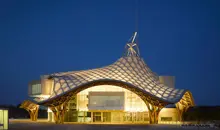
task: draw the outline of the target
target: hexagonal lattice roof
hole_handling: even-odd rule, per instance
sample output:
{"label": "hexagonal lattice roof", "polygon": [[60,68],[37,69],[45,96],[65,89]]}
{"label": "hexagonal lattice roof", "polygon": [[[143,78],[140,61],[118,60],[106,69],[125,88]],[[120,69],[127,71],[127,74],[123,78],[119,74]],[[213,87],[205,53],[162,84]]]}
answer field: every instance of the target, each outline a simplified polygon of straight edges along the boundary
{"label": "hexagonal lattice roof", "polygon": [[169,103],[173,103],[178,102],[186,91],[187,90],[171,88],[160,83],[157,75],[153,72],[151,70],[140,57],[134,56],[126,56],[128,57],[123,57],[111,65],[101,68],[88,70],[59,73],[57,73],[50,75],[54,80],[54,86],[52,94],[47,100],[49,100],[57,97],[62,95],[62,94],[66,93],[79,86],[83,86],[83,84],[86,84],[90,82],[102,80],[108,80],[119,81],[127,83],[132,84],[132,86],[139,88],[142,92],[147,93],[147,94],[158,98],[164,101]]}
{"label": "hexagonal lattice roof", "polygon": [[42,104],[44,103],[60,97],[65,94],[69,92],[74,91],[80,87],[82,87],[87,84],[100,81],[114,81],[123,83],[128,84],[139,91],[147,95],[157,99],[168,104],[178,103],[183,96],[187,91],[187,90],[171,88],[160,83],[158,76],[148,67],[140,56],[139,51],[137,44],[132,42],[127,44],[126,47],[125,55],[118,60],[114,63],[108,66],[96,69],[77,71],[59,73],[51,74],[50,78],[54,79],[53,91],[50,97],[46,99],[44,99],[38,102]]}

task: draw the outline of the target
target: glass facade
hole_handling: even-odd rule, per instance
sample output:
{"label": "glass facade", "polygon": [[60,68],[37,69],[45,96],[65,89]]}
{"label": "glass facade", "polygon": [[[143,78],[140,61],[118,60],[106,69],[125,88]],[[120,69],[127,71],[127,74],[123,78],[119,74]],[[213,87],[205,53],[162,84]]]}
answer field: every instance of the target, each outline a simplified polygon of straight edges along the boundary
{"label": "glass facade", "polygon": [[68,122],[88,122],[119,123],[147,123],[149,119],[148,110],[146,105],[143,101],[138,95],[134,93],[129,90],[116,86],[110,85],[98,85],[100,86],[95,86],[84,90],[80,92],[72,98],[69,102],[67,107],[67,111],[65,115],[65,121]]}
{"label": "glass facade", "polygon": [[32,94],[41,94],[41,84],[33,84],[32,87]]}
{"label": "glass facade", "polygon": [[89,96],[88,99],[89,97],[88,109],[91,110],[124,110],[124,92],[89,92]]}
{"label": "glass facade", "polygon": [[0,129],[6,129],[4,130],[8,129],[8,110],[0,109]]}

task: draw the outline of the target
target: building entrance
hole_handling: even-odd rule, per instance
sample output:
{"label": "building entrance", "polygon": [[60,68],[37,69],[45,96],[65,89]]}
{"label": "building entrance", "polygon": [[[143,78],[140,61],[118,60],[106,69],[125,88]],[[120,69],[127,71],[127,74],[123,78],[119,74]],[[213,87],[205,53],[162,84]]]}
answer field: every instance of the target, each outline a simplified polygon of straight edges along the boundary
{"label": "building entrance", "polygon": [[130,123],[145,123],[143,122],[147,123],[149,121],[149,117],[148,112],[114,112],[116,111],[110,112],[105,112],[99,111],[101,112],[91,112],[92,117],[90,118],[94,119],[90,122],[106,123],[124,123],[122,122],[127,123],[125,122]]}
{"label": "building entrance", "polygon": [[101,117],[102,119],[101,115],[101,112],[93,112],[93,122],[102,122]]}
{"label": "building entrance", "polygon": [[103,122],[111,122],[111,112],[103,112]]}

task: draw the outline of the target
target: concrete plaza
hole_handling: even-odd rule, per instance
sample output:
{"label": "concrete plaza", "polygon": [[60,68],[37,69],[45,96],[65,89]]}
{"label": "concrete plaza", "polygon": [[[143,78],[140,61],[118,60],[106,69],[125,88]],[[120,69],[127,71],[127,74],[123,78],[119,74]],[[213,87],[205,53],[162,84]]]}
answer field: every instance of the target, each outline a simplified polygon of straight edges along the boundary
{"label": "concrete plaza", "polygon": [[156,125],[146,124],[138,124],[133,125],[127,124],[80,124],[72,123],[58,124],[50,123],[45,120],[37,121],[39,122],[34,122],[27,120],[10,120],[9,123],[9,130],[192,130],[194,129],[199,130],[197,129],[205,130],[209,130],[213,128],[204,128],[190,127],[184,128],[179,125],[164,125],[160,124]]}

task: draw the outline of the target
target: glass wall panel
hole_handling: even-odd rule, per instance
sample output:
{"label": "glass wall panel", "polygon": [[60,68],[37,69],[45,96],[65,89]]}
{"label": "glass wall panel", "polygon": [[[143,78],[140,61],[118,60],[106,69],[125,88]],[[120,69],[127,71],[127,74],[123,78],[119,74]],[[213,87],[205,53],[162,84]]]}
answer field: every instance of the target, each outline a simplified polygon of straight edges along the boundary
{"label": "glass wall panel", "polygon": [[0,129],[8,129],[8,110],[0,110]]}
{"label": "glass wall panel", "polygon": [[88,109],[91,110],[124,110],[124,92],[89,92],[89,102]]}
{"label": "glass wall panel", "polygon": [[111,122],[111,112],[103,112],[103,122]]}
{"label": "glass wall panel", "polygon": [[3,110],[4,120],[4,129],[8,129],[8,110]]}
{"label": "glass wall panel", "polygon": [[32,94],[40,94],[41,92],[41,84],[33,84],[32,87]]}
{"label": "glass wall panel", "polygon": [[[146,104],[143,101],[138,95],[134,93],[129,90],[116,86],[110,85],[98,85],[100,86],[95,86],[84,90],[78,93],[77,96],[77,110],[82,111],[88,111],[88,107],[89,101],[88,96],[89,98],[89,92],[124,92],[124,111],[133,112],[141,112],[148,111]],[[115,97],[110,97],[109,95],[109,98],[113,98]],[[101,97],[96,97],[99,98]],[[97,101],[99,101],[98,99]],[[100,104],[99,102],[98,104]]]}
{"label": "glass wall panel", "polygon": [[[125,122],[134,123],[147,122],[149,119],[148,110],[146,105],[143,101],[138,95],[134,93],[129,90],[116,86],[112,85],[98,85],[100,86],[95,86],[84,90],[78,93],[69,101],[67,111],[65,117],[65,121],[75,122],[113,122],[118,123]],[[97,108],[98,105],[101,108]]]}
{"label": "glass wall panel", "polygon": [[93,122],[101,122],[101,112],[93,112]]}
{"label": "glass wall panel", "polygon": [[161,117],[161,121],[172,121],[172,117]]}

